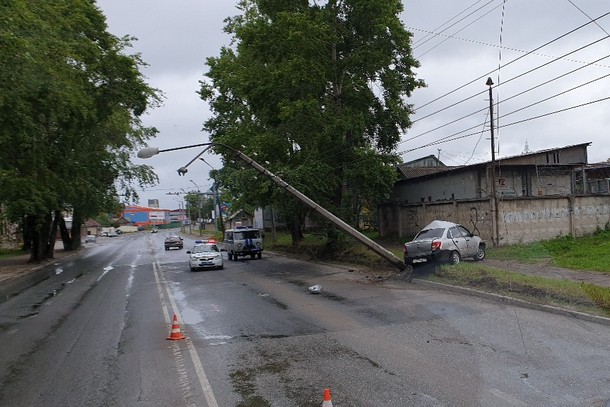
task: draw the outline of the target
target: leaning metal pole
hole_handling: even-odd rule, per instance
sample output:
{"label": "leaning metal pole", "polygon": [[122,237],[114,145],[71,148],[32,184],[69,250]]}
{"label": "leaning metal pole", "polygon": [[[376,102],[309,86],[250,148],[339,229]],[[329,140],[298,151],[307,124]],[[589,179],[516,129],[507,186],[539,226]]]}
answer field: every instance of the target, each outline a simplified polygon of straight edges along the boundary
{"label": "leaning metal pole", "polygon": [[290,193],[302,202],[317,212],[345,232],[366,246],[374,252],[402,271],[408,268],[403,261],[388,250],[367,237],[324,208],[308,197],[294,188],[284,181],[278,176],[272,173],[241,151],[224,144],[211,142],[197,144],[160,150],[156,147],[146,147],[140,150],[137,154],[139,158],[149,158],[159,153],[184,149],[189,148],[206,146],[207,147],[185,166],[178,169],[178,175],[185,175],[188,171],[187,167],[212,146],[218,146],[230,150],[260,173],[271,179],[276,184]]}
{"label": "leaning metal pole", "polygon": [[298,199],[330,221],[342,230],[369,248],[374,252],[385,259],[401,271],[406,269],[405,263],[388,250],[367,237],[327,210],[322,207],[314,201],[288,184],[278,176],[272,173],[259,164],[241,151],[225,146],[229,148],[240,158],[251,166],[260,173],[266,176],[279,186],[296,197]]}

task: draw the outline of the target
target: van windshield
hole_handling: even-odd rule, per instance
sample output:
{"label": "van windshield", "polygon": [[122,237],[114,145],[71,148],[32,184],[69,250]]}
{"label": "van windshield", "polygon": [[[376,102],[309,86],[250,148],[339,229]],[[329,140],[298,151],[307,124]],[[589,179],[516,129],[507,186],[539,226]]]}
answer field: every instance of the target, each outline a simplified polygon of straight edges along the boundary
{"label": "van windshield", "polygon": [[234,239],[236,240],[251,239],[256,239],[260,238],[260,234],[258,230],[246,230],[248,231],[244,231],[236,232],[234,234]]}

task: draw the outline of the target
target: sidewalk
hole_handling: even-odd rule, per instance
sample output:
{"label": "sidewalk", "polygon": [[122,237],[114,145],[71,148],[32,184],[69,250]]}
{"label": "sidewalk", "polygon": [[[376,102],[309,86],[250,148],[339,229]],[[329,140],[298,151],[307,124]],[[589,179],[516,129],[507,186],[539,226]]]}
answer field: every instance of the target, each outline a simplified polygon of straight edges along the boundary
{"label": "sidewalk", "polygon": [[38,264],[28,263],[30,257],[29,253],[7,258],[0,258],[0,303],[5,301],[22,291],[44,280],[55,273],[55,269],[51,266],[65,258],[80,252],[82,248],[75,251],[67,251],[63,249],[63,242],[57,241],[55,246],[54,259],[48,259]]}

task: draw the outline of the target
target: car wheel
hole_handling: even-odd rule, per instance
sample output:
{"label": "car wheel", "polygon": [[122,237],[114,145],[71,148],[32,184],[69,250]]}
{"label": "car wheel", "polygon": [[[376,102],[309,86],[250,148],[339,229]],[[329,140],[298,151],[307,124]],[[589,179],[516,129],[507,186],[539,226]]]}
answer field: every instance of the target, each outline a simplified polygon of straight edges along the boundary
{"label": "car wheel", "polygon": [[452,251],[454,252],[451,252],[449,259],[450,264],[454,264],[452,265],[458,264],[461,260],[460,254],[456,251]]}
{"label": "car wheel", "polygon": [[255,259],[255,253],[253,253],[250,255],[251,259]]}
{"label": "car wheel", "polygon": [[225,267],[223,265],[222,265],[217,268],[221,270]]}
{"label": "car wheel", "polygon": [[479,245],[478,251],[474,258],[475,261],[480,261],[484,259],[485,257],[485,245]]}
{"label": "car wheel", "polygon": [[232,252],[228,252],[228,260],[230,260],[230,262],[233,258],[232,254],[230,253]]}
{"label": "car wheel", "polygon": [[192,267],[190,267],[190,271],[192,272],[196,270]]}
{"label": "car wheel", "polygon": [[262,258],[262,253],[259,252],[257,255],[257,258],[260,259]]}

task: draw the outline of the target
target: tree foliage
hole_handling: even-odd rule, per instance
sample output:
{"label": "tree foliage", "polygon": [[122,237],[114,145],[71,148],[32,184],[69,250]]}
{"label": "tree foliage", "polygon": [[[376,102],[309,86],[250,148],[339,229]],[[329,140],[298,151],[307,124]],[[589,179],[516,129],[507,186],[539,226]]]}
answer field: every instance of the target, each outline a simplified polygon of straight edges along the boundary
{"label": "tree foliage", "polygon": [[[425,84],[416,78],[413,69],[418,66],[411,53],[410,36],[398,17],[403,10],[400,0],[331,0],[318,4],[307,1],[269,0],[245,0],[240,3],[241,14],[227,20],[226,31],[233,36],[233,46],[222,48],[218,57],[208,58],[209,72],[201,87],[201,97],[209,103],[215,115],[204,124],[213,141],[241,149],[247,154],[256,154],[255,159],[290,184],[347,221],[356,224],[363,207],[371,206],[388,195],[396,176],[395,166],[398,161],[395,151],[401,135],[411,124],[409,118],[413,108],[406,102],[413,90]],[[261,206],[273,204],[284,210],[293,228],[293,239],[298,239],[307,210],[273,187],[269,181],[255,180],[253,172],[232,161],[230,152],[218,146],[215,150],[224,155],[224,167],[219,174],[222,184]]]}
{"label": "tree foliage", "polygon": [[143,64],[138,55],[124,54],[132,39],[119,39],[108,33],[104,16],[91,0],[6,0],[0,6],[0,122],[0,201],[5,203],[9,218],[22,224],[26,246],[32,246],[32,260],[40,260],[53,254],[55,227],[63,225],[62,213],[69,212],[73,217],[73,230],[63,232],[65,248],[72,249],[80,245],[80,225],[85,218],[118,208],[118,195],[134,198],[134,187],[156,183],[156,176],[148,166],[135,165],[130,162],[130,152],[156,133],[156,129],[144,127],[139,119],[145,110],[159,102],[159,92],[146,84],[139,69]]}

